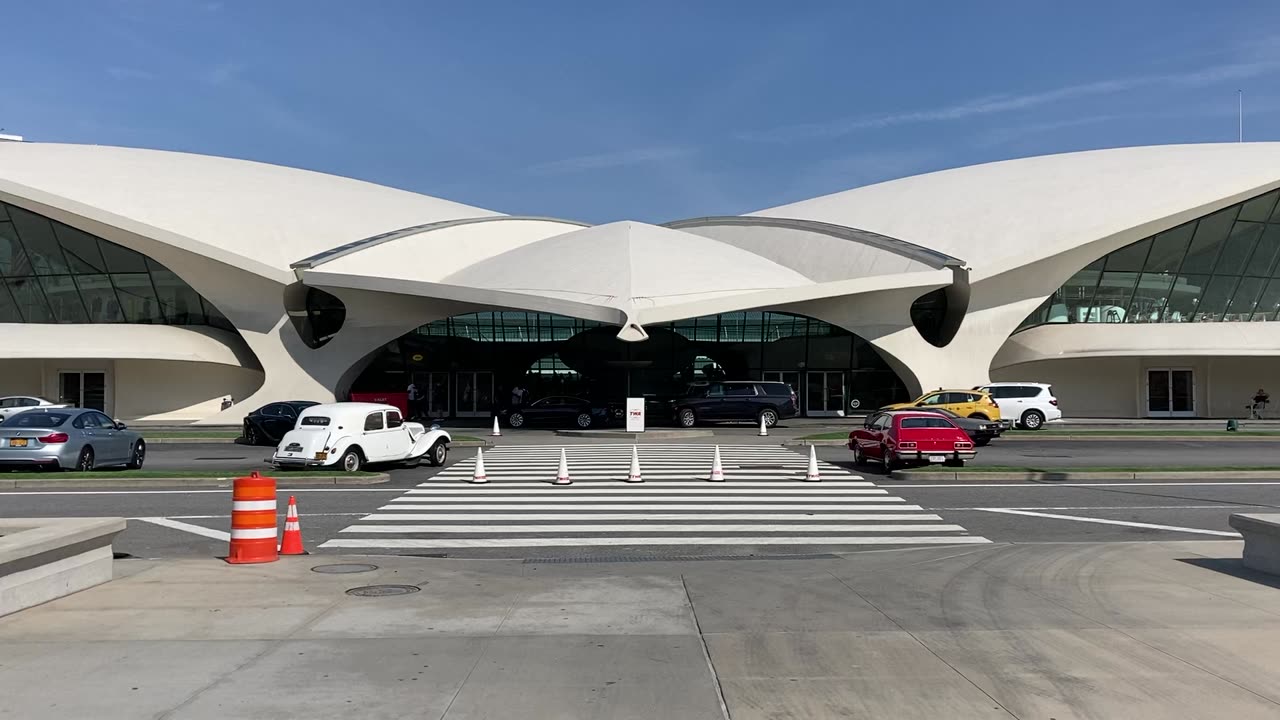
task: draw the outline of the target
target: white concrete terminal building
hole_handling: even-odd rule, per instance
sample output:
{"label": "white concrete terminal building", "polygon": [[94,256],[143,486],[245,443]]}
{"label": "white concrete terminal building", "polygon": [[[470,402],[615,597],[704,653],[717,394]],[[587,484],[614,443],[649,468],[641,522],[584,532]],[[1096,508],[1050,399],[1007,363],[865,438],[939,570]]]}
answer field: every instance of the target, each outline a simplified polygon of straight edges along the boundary
{"label": "white concrete terminal building", "polygon": [[629,221],[590,226],[572,219],[518,217],[341,177],[241,160],[116,147],[0,142],[0,394],[35,394],[100,408],[126,420],[234,422],[248,410],[276,400],[342,398],[353,392],[394,393],[414,381],[437,416],[485,416],[518,383],[537,394],[658,395],[698,377],[763,378],[792,383],[807,415],[847,414],[934,387],[971,387],[993,378],[1051,382],[1068,415],[1101,417],[1216,417],[1240,415],[1256,388],[1280,386],[1280,142],[1140,147],[1044,156],[949,170],[873,185],[741,216],[693,218],[659,226]]}

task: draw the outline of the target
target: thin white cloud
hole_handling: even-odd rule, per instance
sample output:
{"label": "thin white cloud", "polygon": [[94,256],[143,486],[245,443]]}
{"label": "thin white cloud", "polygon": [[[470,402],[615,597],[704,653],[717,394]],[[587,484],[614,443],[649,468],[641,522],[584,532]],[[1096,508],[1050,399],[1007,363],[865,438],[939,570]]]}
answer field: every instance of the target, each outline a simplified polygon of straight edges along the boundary
{"label": "thin white cloud", "polygon": [[526,168],[526,172],[537,175],[556,175],[636,165],[686,157],[696,152],[693,148],[677,146],[654,146],[637,148],[615,152],[584,155],[536,164]]}
{"label": "thin white cloud", "polygon": [[1251,62],[1226,64],[1188,72],[1128,77],[1068,86],[1028,94],[987,96],[937,108],[792,125],[759,131],[743,131],[735,134],[736,139],[753,142],[785,143],[836,138],[863,130],[877,129],[913,124],[950,121],[972,117],[1016,111],[1086,97],[1112,94],[1150,87],[1195,87],[1229,80],[1250,78],[1280,70],[1280,59],[1263,59]]}

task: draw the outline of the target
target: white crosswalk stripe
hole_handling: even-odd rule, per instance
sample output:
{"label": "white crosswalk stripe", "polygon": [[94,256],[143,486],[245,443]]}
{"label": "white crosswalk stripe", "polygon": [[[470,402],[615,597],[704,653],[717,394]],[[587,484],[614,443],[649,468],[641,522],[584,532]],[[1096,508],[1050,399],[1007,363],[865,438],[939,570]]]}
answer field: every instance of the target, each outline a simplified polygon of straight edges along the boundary
{"label": "white crosswalk stripe", "polygon": [[726,482],[708,482],[714,445],[639,445],[638,450],[645,483],[626,484],[632,445],[573,445],[565,448],[574,485],[552,486],[559,464],[560,446],[502,446],[483,453],[488,484],[468,484],[475,470],[474,458],[456,464],[356,522],[323,544],[322,548],[380,550],[628,547],[769,546],[863,546],[988,543],[985,539],[903,500],[848,470],[820,461],[821,483],[804,482],[808,457],[778,446],[719,446]]}

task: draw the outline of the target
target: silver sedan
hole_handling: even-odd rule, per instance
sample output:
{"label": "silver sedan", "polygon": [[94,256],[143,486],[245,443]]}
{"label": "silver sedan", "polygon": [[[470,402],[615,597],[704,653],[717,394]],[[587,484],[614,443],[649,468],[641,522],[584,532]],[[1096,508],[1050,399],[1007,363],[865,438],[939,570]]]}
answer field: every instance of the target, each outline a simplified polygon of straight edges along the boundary
{"label": "silver sedan", "polygon": [[39,408],[12,415],[0,424],[0,467],[10,468],[23,467],[42,469],[70,469],[88,471],[99,467],[122,466],[131,469],[140,469],[145,461],[146,445],[140,434],[130,430],[97,410],[74,408]]}

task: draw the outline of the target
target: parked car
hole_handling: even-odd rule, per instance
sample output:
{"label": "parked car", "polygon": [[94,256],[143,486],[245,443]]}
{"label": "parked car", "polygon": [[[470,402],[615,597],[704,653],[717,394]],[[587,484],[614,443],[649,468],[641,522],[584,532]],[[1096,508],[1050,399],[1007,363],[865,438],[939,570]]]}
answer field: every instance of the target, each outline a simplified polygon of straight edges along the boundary
{"label": "parked car", "polygon": [[948,418],[951,422],[966,432],[976,446],[981,447],[988,445],[990,441],[999,437],[1006,428],[1001,422],[968,418],[959,415],[942,407],[921,407],[914,410],[921,412],[929,412],[938,414]]}
{"label": "parked car", "polygon": [[989,393],[999,404],[1003,415],[1027,430],[1040,430],[1046,422],[1059,422],[1062,418],[1062,413],[1050,384],[1027,382],[994,382],[974,389]]}
{"label": "parked car", "polygon": [[243,420],[242,436],[248,445],[277,444],[284,435],[295,427],[300,412],[306,408],[319,404],[313,401],[299,401],[295,400],[268,404],[249,413]]}
{"label": "parked car", "polygon": [[0,398],[0,422],[12,415],[36,408],[65,408],[72,407],[68,404],[57,404],[45,399],[33,396],[9,396]]}
{"label": "parked car", "polygon": [[581,398],[570,396],[551,396],[534,401],[527,405],[501,409],[499,415],[501,421],[514,429],[528,425],[552,425],[562,427],[575,426],[579,428],[587,428],[606,425],[619,421],[624,417],[624,409],[622,405],[614,403],[594,403]]}
{"label": "parked car", "polygon": [[963,466],[964,462],[975,457],[974,445],[969,436],[949,419],[936,413],[917,411],[889,411],[868,416],[863,427],[850,432],[847,445],[853,453],[855,465],[877,460],[887,472],[901,466],[919,464],[942,463],[953,466]]}
{"label": "parked car", "polygon": [[341,402],[315,405],[302,409],[295,429],[284,434],[271,460],[272,464],[280,468],[313,467],[334,467],[347,472],[359,471],[366,464],[389,463],[403,463],[415,465],[424,459],[432,466],[442,466],[446,461],[451,435],[437,426],[429,428],[415,422],[406,422],[398,408],[389,405],[370,403]]}
{"label": "parked car", "polygon": [[787,383],[758,381],[715,381],[690,385],[684,397],[672,401],[673,417],[678,425],[688,428],[702,422],[737,421],[764,421],[766,426],[773,427],[779,420],[793,417],[798,414],[798,399],[794,390]]}
{"label": "parked car", "polygon": [[122,466],[131,469],[142,469],[146,455],[146,444],[139,433],[128,430],[126,426],[93,409],[42,407],[13,415],[0,423],[0,467],[33,467],[41,469],[89,471],[99,467]]}
{"label": "parked car", "polygon": [[910,402],[889,405],[879,409],[885,410],[914,409],[924,407],[940,407],[967,418],[998,421],[1002,421],[1002,410],[990,394],[978,389],[968,390],[948,390],[940,389],[929,392]]}

